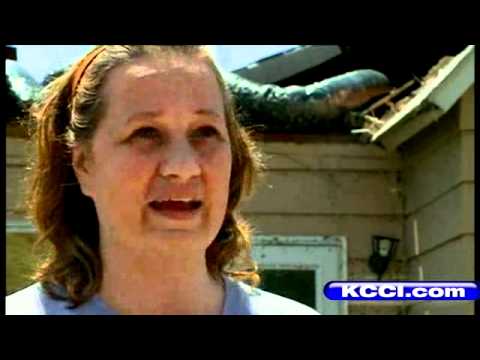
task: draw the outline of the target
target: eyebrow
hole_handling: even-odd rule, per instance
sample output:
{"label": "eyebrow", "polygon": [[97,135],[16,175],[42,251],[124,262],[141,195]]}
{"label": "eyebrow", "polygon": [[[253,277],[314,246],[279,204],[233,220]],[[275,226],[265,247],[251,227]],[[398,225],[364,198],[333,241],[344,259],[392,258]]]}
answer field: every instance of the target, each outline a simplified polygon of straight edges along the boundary
{"label": "eyebrow", "polygon": [[220,118],[222,117],[219,113],[213,110],[207,109],[200,109],[196,111],[195,114],[199,115],[203,115],[215,117]]}
{"label": "eyebrow", "polygon": [[[130,123],[135,121],[139,121],[145,119],[152,119],[154,118],[163,116],[163,111],[143,111],[145,112],[140,112],[134,114],[128,118],[127,123]],[[212,117],[221,119],[223,117],[217,112],[213,110],[209,109],[199,109],[194,112],[195,116],[196,115]]]}

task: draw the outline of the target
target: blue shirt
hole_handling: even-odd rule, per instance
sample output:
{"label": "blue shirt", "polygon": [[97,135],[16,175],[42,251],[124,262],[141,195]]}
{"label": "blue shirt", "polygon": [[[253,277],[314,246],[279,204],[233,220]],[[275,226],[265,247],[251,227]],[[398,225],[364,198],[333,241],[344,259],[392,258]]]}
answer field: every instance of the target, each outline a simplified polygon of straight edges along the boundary
{"label": "blue shirt", "polygon": [[[254,288],[246,284],[232,279],[228,277],[224,277],[225,289],[225,297],[222,315],[320,315],[317,311],[307,306],[293,300],[256,288]],[[116,311],[112,309],[97,295],[93,296],[90,300],[74,309],[69,309],[65,301],[52,299],[42,288],[39,282],[6,297],[6,315],[119,315]]]}

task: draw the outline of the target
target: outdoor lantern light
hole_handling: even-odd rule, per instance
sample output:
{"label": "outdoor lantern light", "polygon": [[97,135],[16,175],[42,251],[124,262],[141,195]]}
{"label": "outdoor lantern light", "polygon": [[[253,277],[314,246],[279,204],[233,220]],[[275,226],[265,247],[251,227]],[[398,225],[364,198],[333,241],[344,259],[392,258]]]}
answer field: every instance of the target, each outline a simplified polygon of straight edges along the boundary
{"label": "outdoor lantern light", "polygon": [[378,280],[381,280],[382,275],[384,274],[390,262],[394,255],[399,239],[381,236],[374,235],[372,238],[372,255],[370,256],[368,264],[371,271],[378,275]]}

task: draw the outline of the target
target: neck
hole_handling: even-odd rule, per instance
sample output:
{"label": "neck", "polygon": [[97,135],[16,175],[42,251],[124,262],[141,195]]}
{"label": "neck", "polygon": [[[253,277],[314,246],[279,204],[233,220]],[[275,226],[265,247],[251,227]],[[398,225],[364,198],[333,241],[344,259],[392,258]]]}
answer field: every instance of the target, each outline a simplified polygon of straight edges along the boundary
{"label": "neck", "polygon": [[103,277],[100,293],[101,298],[111,307],[122,314],[221,314],[223,309],[224,292],[223,283],[212,279],[207,270],[204,254],[190,253],[183,251],[161,253],[123,248],[118,244],[102,249]]}

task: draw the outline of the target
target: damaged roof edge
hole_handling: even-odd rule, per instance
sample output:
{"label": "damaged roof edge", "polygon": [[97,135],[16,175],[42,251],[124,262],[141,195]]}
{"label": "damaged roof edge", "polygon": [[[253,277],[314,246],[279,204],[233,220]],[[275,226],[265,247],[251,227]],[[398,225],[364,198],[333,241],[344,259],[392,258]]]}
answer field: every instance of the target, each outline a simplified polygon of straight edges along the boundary
{"label": "damaged roof edge", "polygon": [[341,54],[341,48],[337,45],[308,45],[294,48],[278,54],[273,55],[250,64],[233,72],[249,80],[264,84],[274,83],[283,80],[301,72],[321,64]]}
{"label": "damaged roof edge", "polygon": [[463,51],[453,58],[451,62],[440,71],[436,79],[430,84],[420,91],[410,103],[402,110],[394,116],[377,132],[371,137],[371,142],[380,142],[387,150],[392,151],[426,127],[437,120],[449,110],[474,82],[474,45],[468,45]]}

